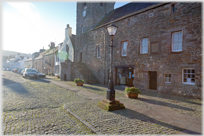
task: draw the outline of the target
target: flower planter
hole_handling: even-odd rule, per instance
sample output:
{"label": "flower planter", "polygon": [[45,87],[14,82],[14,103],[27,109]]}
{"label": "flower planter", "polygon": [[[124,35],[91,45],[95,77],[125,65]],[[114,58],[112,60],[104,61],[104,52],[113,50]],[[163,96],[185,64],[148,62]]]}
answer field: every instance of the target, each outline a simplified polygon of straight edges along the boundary
{"label": "flower planter", "polygon": [[132,93],[130,93],[125,95],[129,98],[133,98],[134,99],[138,98],[138,94]]}
{"label": "flower planter", "polygon": [[81,83],[76,83],[78,87],[79,86],[83,86],[83,82]]}

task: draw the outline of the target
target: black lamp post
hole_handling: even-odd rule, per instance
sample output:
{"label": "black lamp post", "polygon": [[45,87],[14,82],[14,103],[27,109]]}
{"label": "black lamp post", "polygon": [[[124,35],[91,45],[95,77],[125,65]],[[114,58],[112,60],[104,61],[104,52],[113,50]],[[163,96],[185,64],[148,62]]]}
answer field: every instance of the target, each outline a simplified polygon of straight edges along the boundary
{"label": "black lamp post", "polygon": [[113,37],[116,33],[117,29],[117,25],[116,27],[111,21],[111,24],[107,26],[107,28],[108,32],[111,37],[111,45],[109,46],[110,48],[110,69],[109,86],[107,92],[107,99],[105,99],[99,102],[98,105],[99,107],[109,111],[119,110],[120,109],[124,109],[125,107],[124,105],[117,100],[115,100],[115,94],[113,78],[113,71],[112,67],[113,59]]}
{"label": "black lamp post", "polygon": [[109,87],[107,91],[107,99],[111,101],[114,101],[115,99],[115,92],[114,88],[113,75],[112,62],[113,64],[113,46],[114,48],[113,43],[113,37],[116,33],[117,29],[117,25],[116,27],[111,21],[111,24],[107,26],[107,28],[108,32],[111,37],[111,45],[109,46],[110,48],[110,72],[109,83]]}

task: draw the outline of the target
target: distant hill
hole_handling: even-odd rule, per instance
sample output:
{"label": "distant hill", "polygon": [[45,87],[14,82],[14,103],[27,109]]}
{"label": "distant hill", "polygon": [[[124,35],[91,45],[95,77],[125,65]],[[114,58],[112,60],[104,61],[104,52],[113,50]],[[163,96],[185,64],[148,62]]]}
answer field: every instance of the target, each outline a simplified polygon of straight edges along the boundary
{"label": "distant hill", "polygon": [[3,50],[3,56],[11,56],[9,55],[15,56],[19,54],[23,56],[26,56],[31,57],[33,55],[31,54],[22,53],[18,52],[12,51]]}

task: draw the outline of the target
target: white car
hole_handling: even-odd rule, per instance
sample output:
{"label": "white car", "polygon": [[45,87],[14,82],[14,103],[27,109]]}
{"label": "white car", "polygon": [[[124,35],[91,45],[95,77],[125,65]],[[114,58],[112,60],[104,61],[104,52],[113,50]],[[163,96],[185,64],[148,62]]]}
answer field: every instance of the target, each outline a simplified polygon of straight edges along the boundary
{"label": "white car", "polygon": [[45,78],[47,76],[43,73],[40,73],[38,70],[34,69],[32,70],[35,70],[39,78]]}

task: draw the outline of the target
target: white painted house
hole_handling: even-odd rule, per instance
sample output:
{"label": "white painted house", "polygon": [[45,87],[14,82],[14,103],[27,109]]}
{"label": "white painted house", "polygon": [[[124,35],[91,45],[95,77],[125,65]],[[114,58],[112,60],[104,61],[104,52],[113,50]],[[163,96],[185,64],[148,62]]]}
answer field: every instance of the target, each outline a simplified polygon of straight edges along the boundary
{"label": "white painted house", "polygon": [[73,62],[74,60],[74,46],[73,44],[74,40],[74,36],[76,36],[72,34],[72,29],[69,25],[68,23],[67,28],[65,28],[65,38],[63,42],[59,44],[58,45],[58,52],[59,53],[55,54],[55,76],[60,76],[61,74],[61,62],[66,62],[64,61],[68,59]]}

